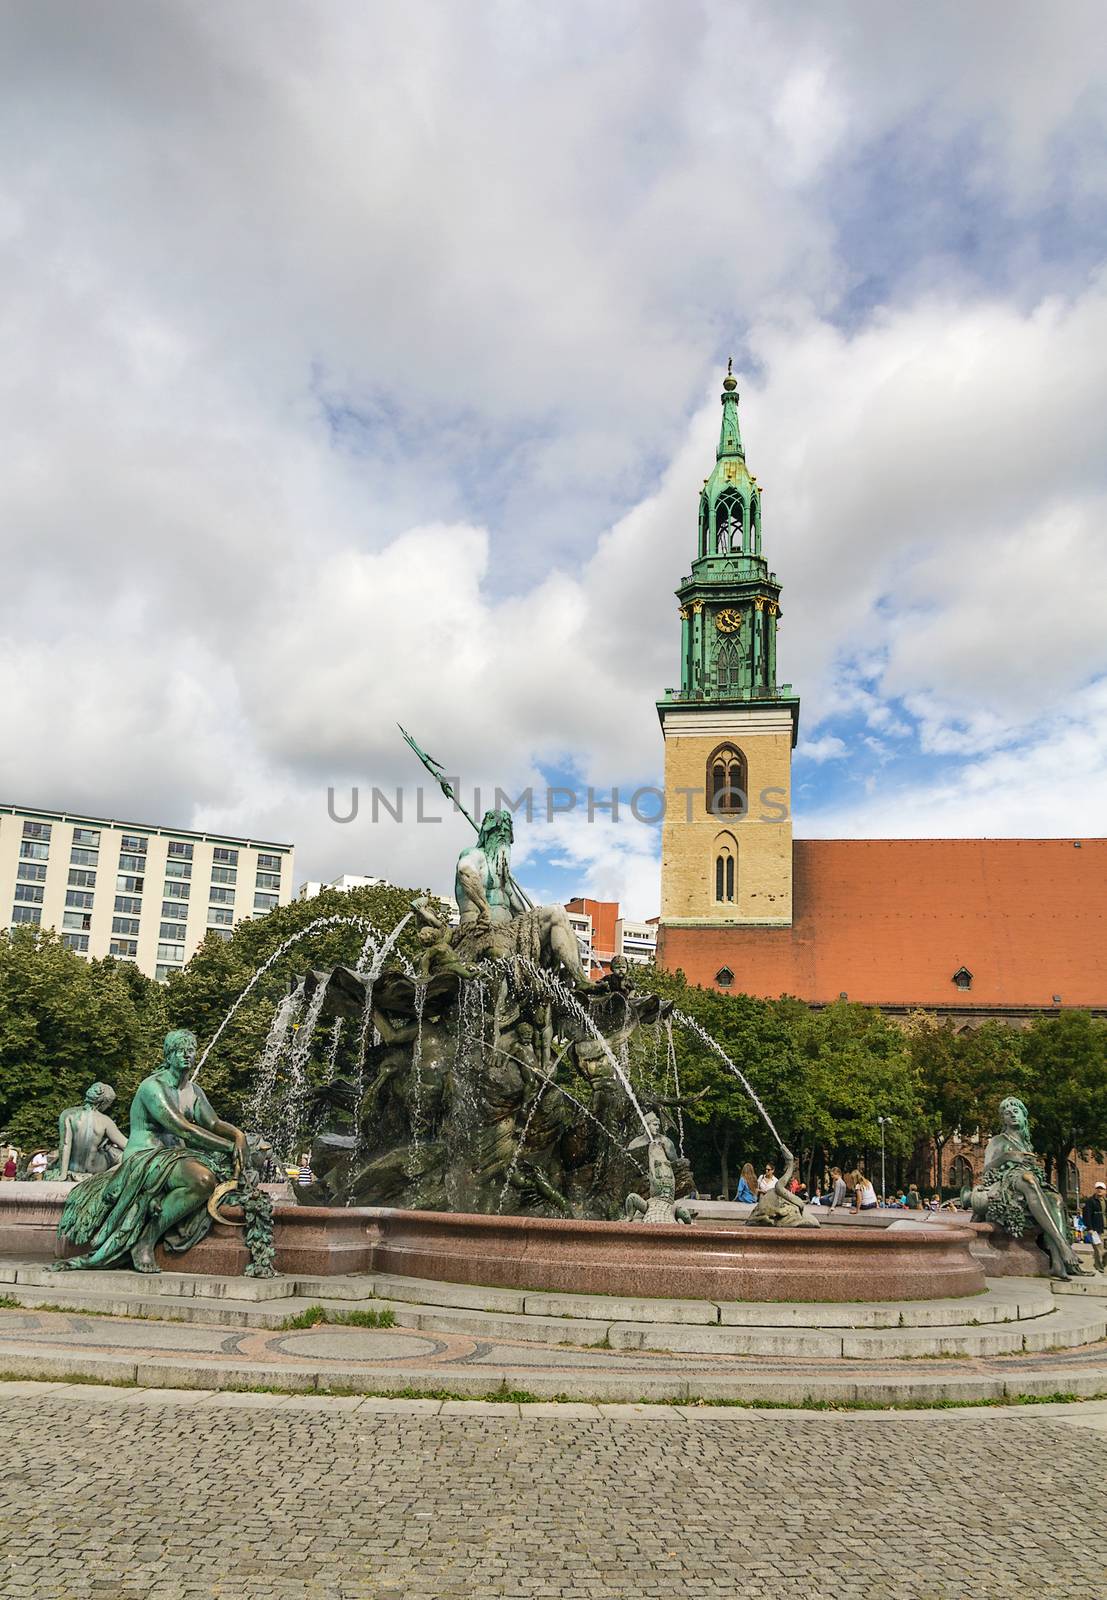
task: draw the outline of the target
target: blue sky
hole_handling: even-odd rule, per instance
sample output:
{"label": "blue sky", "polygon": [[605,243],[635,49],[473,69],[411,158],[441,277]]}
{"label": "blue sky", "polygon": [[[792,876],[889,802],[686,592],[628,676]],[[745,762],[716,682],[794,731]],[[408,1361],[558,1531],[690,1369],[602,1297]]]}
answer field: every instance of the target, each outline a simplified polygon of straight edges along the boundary
{"label": "blue sky", "polygon": [[[423,0],[398,10],[343,1],[80,7],[45,0],[0,21],[0,316],[4,317],[2,534],[10,582],[0,594],[0,715],[7,799],[294,840],[302,879],[359,870],[446,887],[463,825],[334,825],[326,788],[416,781],[396,720],[485,788],[558,780],[629,791],[657,780],[662,755],[653,701],[676,674],[675,586],[690,564],[698,487],[713,461],[722,368],[735,355],[748,460],[765,487],[764,546],[784,585],[780,668],[802,697],[795,827],[808,835],[1100,833],[1107,803],[1107,549],[1106,35],[1100,6],[1079,1],[1044,15],[1027,2],[895,8],[870,0],[768,6],[621,0],[605,5]],[[519,834],[526,877],[542,894],[620,897],[639,915],[657,908],[656,830],[588,823],[577,813]]]}

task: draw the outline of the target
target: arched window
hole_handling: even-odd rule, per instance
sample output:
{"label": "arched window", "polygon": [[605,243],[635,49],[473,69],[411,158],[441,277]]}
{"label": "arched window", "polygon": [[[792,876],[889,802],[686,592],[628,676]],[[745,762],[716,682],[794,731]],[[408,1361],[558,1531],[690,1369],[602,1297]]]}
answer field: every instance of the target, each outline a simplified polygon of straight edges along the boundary
{"label": "arched window", "polygon": [[705,557],[709,552],[710,507],[706,496],[701,496],[700,534],[700,555]]}
{"label": "arched window", "polygon": [[719,645],[716,656],[715,666],[716,670],[716,685],[720,694],[726,695],[739,690],[741,683],[741,657],[738,645],[732,638]]}
{"label": "arched window", "polygon": [[747,793],[747,767],[746,758],[739,748],[729,742],[716,747],[708,758],[706,776],[706,802],[708,811],[714,815],[744,816],[748,808]]}
{"label": "arched window", "polygon": [[729,987],[733,984],[734,979],[734,975],[732,970],[725,966],[716,973],[715,980],[717,985],[724,988]]}
{"label": "arched window", "polygon": [[961,1189],[973,1186],[974,1176],[971,1162],[964,1155],[958,1155],[952,1163],[949,1174],[949,1187],[956,1189]]}
{"label": "arched window", "polygon": [[750,547],[755,553],[759,547],[758,542],[758,529],[759,503],[756,495],[751,497],[749,512]]}
{"label": "arched window", "polygon": [[735,490],[724,490],[716,502],[715,515],[716,538],[715,543],[716,554],[739,553],[743,550],[743,503],[740,495]]}
{"label": "arched window", "polygon": [[737,866],[738,846],[734,836],[724,832],[716,838],[714,847],[715,853],[715,902],[725,905],[733,905],[737,898]]}

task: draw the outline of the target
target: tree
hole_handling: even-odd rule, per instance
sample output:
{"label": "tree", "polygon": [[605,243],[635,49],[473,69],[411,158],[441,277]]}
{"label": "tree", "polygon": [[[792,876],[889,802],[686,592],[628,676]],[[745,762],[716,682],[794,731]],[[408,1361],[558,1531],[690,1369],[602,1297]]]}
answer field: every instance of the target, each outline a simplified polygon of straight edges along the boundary
{"label": "tree", "polygon": [[947,1018],[940,1021],[931,1014],[917,1011],[907,1019],[903,1029],[918,1083],[925,1134],[934,1139],[937,1150],[937,1185],[940,1190],[943,1181],[942,1156],[944,1145],[953,1134],[997,1126],[998,1102],[1007,1095],[1022,1093],[1025,1076],[1018,1033],[1009,1025],[991,1019],[975,1030],[959,1034]]}
{"label": "tree", "polygon": [[1022,1057],[1027,1076],[1025,1098],[1031,1119],[1031,1129],[1036,1148],[1049,1157],[1055,1168],[1059,1190],[1068,1198],[1069,1160],[1074,1150],[1107,1147],[1107,1026],[1083,1011],[1075,1010],[1038,1018],[1022,1037]]}
{"label": "tree", "polygon": [[116,1090],[124,1124],[126,1107],[137,1083],[156,1061],[165,1029],[164,996],[161,987],[129,964],[110,959],[87,962],[68,949],[54,931],[20,927],[0,936],[0,1127],[17,1147],[54,1147],[58,1114],[66,1107],[79,1103],[91,1081],[109,1081]]}

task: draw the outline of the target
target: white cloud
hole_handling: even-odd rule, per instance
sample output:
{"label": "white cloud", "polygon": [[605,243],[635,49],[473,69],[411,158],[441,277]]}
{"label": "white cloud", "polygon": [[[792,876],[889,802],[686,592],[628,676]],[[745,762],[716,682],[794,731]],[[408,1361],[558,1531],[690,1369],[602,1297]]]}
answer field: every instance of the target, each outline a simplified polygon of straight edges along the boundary
{"label": "white cloud", "polygon": [[797,751],[797,755],[818,763],[844,757],[847,753],[847,746],[841,738],[832,734],[826,734],[818,738],[801,740]]}

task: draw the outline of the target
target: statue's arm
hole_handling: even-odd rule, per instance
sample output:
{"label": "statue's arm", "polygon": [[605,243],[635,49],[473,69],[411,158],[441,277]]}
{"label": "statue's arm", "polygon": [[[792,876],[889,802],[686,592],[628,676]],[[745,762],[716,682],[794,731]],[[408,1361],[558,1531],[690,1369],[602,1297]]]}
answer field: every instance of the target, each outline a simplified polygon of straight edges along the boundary
{"label": "statue's arm", "polygon": [[[145,1110],[158,1127],[195,1146],[225,1153],[235,1149],[235,1140],[184,1116],[168,1102],[160,1085],[148,1085],[145,1090],[143,1102]],[[215,1120],[209,1105],[208,1114]]]}
{"label": "statue's arm", "polygon": [[194,1091],[193,1113],[196,1120],[196,1124],[210,1133],[229,1141],[232,1148],[246,1146],[246,1135],[241,1129],[218,1117],[202,1089],[195,1084]]}
{"label": "statue's arm", "polygon": [[125,1136],[110,1117],[104,1116],[102,1139],[113,1147],[121,1151],[125,1148],[127,1141]]}
{"label": "statue's arm", "polygon": [[65,1115],[59,1117],[59,1131],[61,1135],[61,1153],[59,1170],[61,1180],[64,1181],[68,1175],[68,1168],[72,1150],[72,1128],[70,1119]]}

